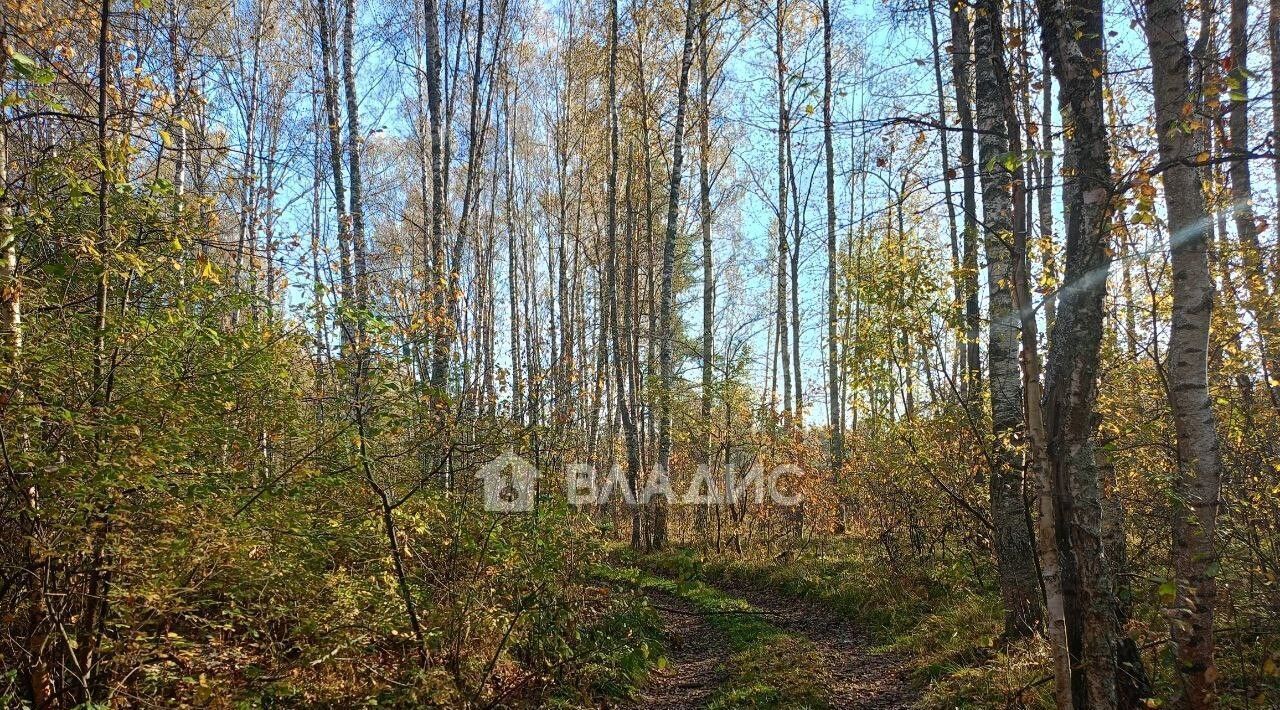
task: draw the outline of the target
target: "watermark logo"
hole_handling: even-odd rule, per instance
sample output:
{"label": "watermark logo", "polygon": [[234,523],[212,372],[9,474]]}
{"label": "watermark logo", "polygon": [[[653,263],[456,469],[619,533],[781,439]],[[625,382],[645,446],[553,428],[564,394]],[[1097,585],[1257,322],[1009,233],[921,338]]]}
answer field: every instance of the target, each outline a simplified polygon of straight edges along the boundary
{"label": "watermark logo", "polygon": [[538,471],[532,463],[510,451],[508,451],[480,468],[475,477],[483,481],[484,502],[485,510],[496,512],[521,513],[533,511],[534,506]]}
{"label": "watermark logo", "polygon": [[[741,471],[732,465],[714,470],[705,465],[699,465],[689,480],[687,488],[677,496],[670,477],[661,466],[642,472],[633,483],[620,466],[614,465],[606,472],[600,472],[591,464],[575,463],[565,466],[563,488],[568,502],[574,506],[603,505],[618,497],[628,506],[647,505],[659,497],[673,505],[704,505],[726,503],[738,505],[748,503],[762,504],[766,501],[781,507],[795,507],[804,500],[796,485],[805,474],[798,465],[785,464],[766,471],[759,464]],[[533,511],[540,472],[531,462],[509,451],[481,467],[475,477],[483,481],[485,509],[492,512],[519,513]]]}

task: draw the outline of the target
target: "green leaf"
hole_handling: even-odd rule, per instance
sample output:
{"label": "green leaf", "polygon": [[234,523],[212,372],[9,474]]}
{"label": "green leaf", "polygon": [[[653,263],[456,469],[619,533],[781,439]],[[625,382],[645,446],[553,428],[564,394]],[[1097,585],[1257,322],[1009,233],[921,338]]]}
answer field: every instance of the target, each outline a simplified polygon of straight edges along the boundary
{"label": "green leaf", "polygon": [[26,78],[30,78],[40,67],[34,60],[22,53],[14,51],[11,56],[11,62],[15,70],[20,75]]}
{"label": "green leaf", "polygon": [[19,52],[12,52],[11,63],[18,75],[39,85],[47,85],[52,83],[54,75],[49,69],[42,67],[34,60],[26,55]]}

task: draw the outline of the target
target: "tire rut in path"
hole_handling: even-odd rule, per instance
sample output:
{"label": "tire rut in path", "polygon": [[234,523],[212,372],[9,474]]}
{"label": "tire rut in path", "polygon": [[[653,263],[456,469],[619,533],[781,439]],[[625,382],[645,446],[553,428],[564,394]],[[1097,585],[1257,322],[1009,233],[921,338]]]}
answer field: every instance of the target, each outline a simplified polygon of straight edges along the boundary
{"label": "tire rut in path", "polygon": [[828,697],[832,708],[864,710],[900,710],[914,707],[919,698],[907,678],[909,670],[908,659],[901,655],[876,651],[866,633],[850,620],[815,603],[780,596],[773,592],[734,586],[718,586],[725,592],[744,599],[754,607],[768,613],[769,622],[787,633],[809,640],[819,652],[828,671]]}
{"label": "tire rut in path", "polygon": [[650,589],[647,593],[661,620],[668,647],[666,668],[653,671],[644,689],[634,700],[630,707],[679,710],[692,710],[705,707],[722,680],[723,665],[730,652],[726,639],[694,606],[675,595]]}

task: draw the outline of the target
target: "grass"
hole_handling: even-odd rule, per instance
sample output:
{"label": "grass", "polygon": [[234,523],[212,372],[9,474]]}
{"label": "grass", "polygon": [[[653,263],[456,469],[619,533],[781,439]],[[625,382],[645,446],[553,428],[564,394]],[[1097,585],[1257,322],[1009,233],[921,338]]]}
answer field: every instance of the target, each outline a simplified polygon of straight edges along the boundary
{"label": "grass", "polygon": [[724,635],[730,653],[724,665],[724,680],[712,695],[709,708],[773,708],[780,709],[823,708],[828,706],[824,693],[826,670],[820,655],[809,642],[780,630],[759,615],[732,613],[751,610],[750,604],[700,581],[652,574],[635,567],[620,566],[606,569],[601,575],[615,582],[627,582],[642,590],[656,590],[679,597],[704,615],[708,623]]}
{"label": "grass", "polygon": [[1050,707],[1047,684],[1035,684],[1049,669],[1047,647],[1035,639],[1000,648],[995,642],[1001,632],[1002,614],[998,597],[975,580],[974,571],[959,563],[898,574],[876,563],[876,556],[851,541],[802,551],[789,560],[705,557],[692,550],[677,550],[645,556],[636,562],[654,574],[760,590],[817,603],[859,623],[885,650],[902,653],[912,659],[912,681],[921,691],[921,710],[965,708],[1018,707],[1033,708]]}

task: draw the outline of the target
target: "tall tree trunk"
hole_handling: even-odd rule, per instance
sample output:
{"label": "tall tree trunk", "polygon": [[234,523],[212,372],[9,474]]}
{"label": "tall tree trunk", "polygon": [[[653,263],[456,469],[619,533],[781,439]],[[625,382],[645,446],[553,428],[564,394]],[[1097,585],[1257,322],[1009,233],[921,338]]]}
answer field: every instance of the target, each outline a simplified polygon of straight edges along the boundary
{"label": "tall tree trunk", "polygon": [[[96,429],[93,444],[95,465],[101,466],[109,443],[105,417],[112,400],[114,364],[107,350],[107,338],[110,277],[110,260],[114,247],[112,217],[110,201],[111,187],[116,180],[109,143],[110,85],[113,70],[112,17],[110,0],[100,2],[97,50],[96,145],[99,168],[97,191],[97,248],[99,259],[94,309],[92,381],[94,387],[91,404]],[[76,704],[96,700],[100,683],[99,649],[105,622],[110,612],[110,574],[108,542],[111,526],[105,514],[105,500],[94,502],[90,525],[93,530],[87,573],[84,588],[85,605],[76,632],[76,644],[68,643],[72,662],[77,666],[82,686],[75,693]]]}
{"label": "tall tree trunk", "polygon": [[[48,661],[50,654],[48,643],[50,625],[45,582],[50,557],[44,549],[39,521],[40,489],[34,482],[23,484],[10,464],[8,474],[14,485],[10,490],[23,500],[18,514],[20,532],[25,541],[22,557],[22,573],[28,579],[25,604],[27,624],[24,647],[28,654],[25,677],[34,707],[39,710],[54,706],[55,688]],[[22,287],[18,264],[19,251],[13,221],[12,191],[8,188],[8,124],[6,112],[0,108],[0,369],[0,391],[6,398],[5,415],[9,407],[20,407],[23,396],[20,369],[22,361],[23,339],[21,312]],[[9,46],[9,24],[6,18],[0,18],[0,48]],[[4,87],[7,79],[8,62],[0,64],[0,87]],[[19,443],[27,436],[26,427],[16,426]]]}
{"label": "tall tree trunk", "polygon": [[965,304],[966,376],[963,382],[966,401],[974,402],[981,387],[980,309],[978,293],[978,262],[977,181],[974,156],[975,146],[971,67],[973,58],[969,13],[966,3],[951,4],[951,17],[953,57],[952,63],[958,116],[961,129],[959,161],[962,175],[962,208],[964,217],[962,235],[962,279]]}
{"label": "tall tree trunk", "polygon": [[[838,330],[838,281],[839,259],[836,231],[836,210],[833,117],[832,16],[831,0],[822,0],[823,39],[823,127],[826,201],[827,281],[828,398],[827,403],[832,455],[831,462],[832,479],[838,483],[843,468],[844,458],[843,428],[839,373],[840,365]],[[947,188],[950,209],[950,183],[948,177]],[[944,137],[943,150],[945,163],[946,150]],[[955,231],[953,218],[952,223],[953,243]],[[934,25],[936,39],[936,21]]]}
{"label": "tall tree trunk", "polygon": [[801,324],[799,312],[799,255],[803,231],[801,202],[793,151],[793,142],[790,127],[785,131],[788,181],[791,189],[792,227],[790,242],[788,275],[790,280],[789,294],[791,311],[789,321],[791,327],[790,340],[794,395],[793,412],[798,421],[803,421],[804,411],[804,390],[802,385],[801,362]]}
{"label": "tall tree trunk", "polygon": [[1280,311],[1270,281],[1275,277],[1266,262],[1265,251],[1261,244],[1253,210],[1250,162],[1242,156],[1249,150],[1248,87],[1250,75],[1248,71],[1248,0],[1231,0],[1229,33],[1231,69],[1229,79],[1232,86],[1230,105],[1230,151],[1239,156],[1230,163],[1229,173],[1234,220],[1244,259],[1246,282],[1248,286],[1246,303],[1257,321],[1263,356],[1264,378],[1274,407],[1280,412]]}
{"label": "tall tree trunk", "polygon": [[[606,274],[608,305],[616,398],[624,434],[627,454],[627,481],[631,489],[631,496],[635,497],[640,465],[637,431],[627,393],[627,386],[624,368],[624,351],[621,325],[619,321],[619,294],[617,275],[620,265],[617,246],[617,182],[619,155],[619,124],[617,90],[617,72],[619,33],[618,0],[611,0],[609,17],[608,102],[609,124],[609,168],[607,184],[608,196],[606,230],[608,245],[609,266]],[[642,525],[638,506],[632,505],[632,548],[640,548]]]}
{"label": "tall tree trunk", "polygon": [[[438,0],[425,0],[427,98],[430,141],[431,184],[430,243],[424,246],[424,263],[430,265],[423,270],[429,277],[429,291],[433,310],[432,319],[443,322],[446,312],[446,287],[448,275],[444,246],[445,192],[447,175],[444,169],[444,155],[446,148],[443,143],[441,93],[442,58],[439,25],[441,15]],[[430,383],[433,388],[442,393],[447,388],[452,329],[446,323],[435,328],[432,340]]]}
{"label": "tall tree trunk", "polygon": [[[673,282],[678,224],[680,188],[683,159],[683,136],[687,105],[689,74],[693,58],[692,48],[695,23],[695,0],[688,0],[685,9],[685,22],[681,64],[677,93],[677,106],[673,137],[673,149],[667,205],[667,220],[662,262],[659,341],[660,378],[657,463],[662,475],[669,475],[671,448],[671,397],[674,381],[672,345],[674,336],[674,313]],[[668,502],[664,498],[655,506],[653,544],[654,549],[663,549],[666,544],[666,511]]]}
{"label": "tall tree trunk", "polygon": [[[243,129],[245,137],[241,167],[237,186],[239,203],[238,226],[238,235],[233,266],[233,282],[238,290],[243,290],[247,256],[248,269],[251,273],[249,287],[250,294],[256,297],[256,276],[252,275],[256,266],[257,221],[259,216],[258,199],[260,192],[258,181],[258,165],[259,115],[262,99],[260,94],[262,62],[261,53],[265,8],[256,5],[254,19],[255,25],[249,59],[250,63],[248,95],[245,100]],[[239,325],[240,311],[238,307],[232,314],[232,325]],[[256,313],[256,299],[253,308]]]}
{"label": "tall tree trunk", "polygon": [[522,316],[520,305],[519,283],[520,261],[519,254],[523,253],[523,240],[517,241],[516,208],[515,194],[516,188],[516,142],[515,123],[509,119],[515,114],[516,101],[512,94],[515,82],[509,78],[503,85],[504,125],[506,136],[505,152],[506,160],[504,202],[504,211],[507,235],[507,257],[508,303],[510,314],[510,354],[513,385],[511,404],[511,415],[517,426],[523,426],[525,387],[521,344]]}
{"label": "tall tree trunk", "polygon": [[[1213,656],[1215,585],[1213,569],[1217,556],[1214,539],[1221,478],[1221,467],[1216,422],[1208,392],[1207,371],[1208,342],[1214,289],[1207,256],[1212,227],[1197,169],[1188,163],[1204,148],[1202,129],[1184,130],[1184,107],[1194,105],[1190,76],[1191,60],[1182,3],[1177,0],[1146,0],[1146,31],[1151,56],[1159,154],[1168,167],[1162,175],[1171,241],[1170,254],[1173,272],[1173,313],[1169,339],[1168,386],[1177,437],[1178,474],[1174,480],[1173,562],[1176,574],[1179,618],[1171,623],[1183,685],[1182,705],[1190,710],[1205,710],[1216,707],[1216,672]],[[1252,214],[1245,204],[1248,230],[1252,231]],[[1233,193],[1237,188],[1236,166],[1232,167]],[[1236,221],[1240,227],[1241,205],[1237,202]],[[1236,18],[1233,12],[1233,46]]]}
{"label": "tall tree trunk", "polygon": [[[1272,135],[1280,138],[1280,0],[1270,0],[1267,22],[1267,37],[1270,62],[1271,94],[1271,117]],[[1280,265],[1280,257],[1273,256],[1272,262],[1269,266],[1273,274],[1271,287],[1275,291],[1280,291],[1280,280],[1275,277],[1274,272]],[[1273,167],[1274,184],[1273,195],[1280,195],[1280,167]],[[1277,213],[1272,224],[1280,224],[1280,200],[1277,200]],[[1280,393],[1276,393],[1273,405],[1280,407]],[[1280,381],[1280,376],[1273,371],[1270,376]]]}
{"label": "tall tree trunk", "polygon": [[1055,160],[1052,117],[1053,113],[1053,80],[1048,55],[1042,57],[1041,77],[1042,87],[1042,101],[1041,158],[1039,164],[1039,179],[1037,200],[1039,215],[1042,279],[1049,284],[1044,300],[1046,330],[1051,329],[1056,315],[1056,294],[1053,290],[1056,280],[1053,202],[1054,198]]}
{"label": "tall tree trunk", "polygon": [[[345,14],[343,28],[342,70],[345,93],[348,133],[348,153],[350,190],[349,229],[353,251],[355,291],[355,301],[358,308],[363,309],[368,307],[369,296],[367,252],[363,212],[363,187],[360,156],[362,139],[359,122],[358,97],[353,61],[354,45],[354,28],[356,12],[356,0],[345,0]],[[357,323],[357,331],[362,331],[363,327]]]}
{"label": "tall tree trunk", "polygon": [[[1074,708],[1072,689],[1072,669],[1062,579],[1062,564],[1055,536],[1058,523],[1047,449],[1047,435],[1042,407],[1041,364],[1036,320],[1031,299],[1030,279],[1026,259],[1026,231],[1021,231],[1014,251],[1024,257],[1015,263],[1015,275],[1013,279],[1013,305],[1021,317],[1023,407],[1026,418],[1028,468],[1036,474],[1037,486],[1036,548],[1041,585],[1045,601],[1044,625],[1053,663],[1054,699],[1056,710],[1070,710]],[[1047,82],[1052,80],[1047,76],[1043,79]]]}
{"label": "tall tree trunk", "polygon": [[1035,473],[1038,485],[1036,500],[1038,509],[1036,544],[1041,585],[1045,600],[1045,629],[1053,661],[1054,697],[1056,710],[1073,710],[1072,671],[1062,581],[1062,565],[1055,537],[1057,522],[1052,483],[1049,476],[1047,440],[1042,408],[1041,363],[1038,346],[1038,326],[1032,303],[1027,248],[1027,231],[1025,227],[1016,232],[1013,251],[1017,258],[1014,263],[1012,283],[1013,304],[1021,319],[1023,405],[1026,418],[1028,468]]}
{"label": "tall tree trunk", "polygon": [[[317,0],[318,29],[321,51],[324,102],[329,144],[329,161],[337,220],[341,296],[344,301],[351,303],[355,296],[355,287],[349,255],[350,251],[350,222],[347,217],[346,192],[342,163],[343,153],[341,137],[341,123],[337,95],[337,80],[333,73],[333,47],[336,30],[329,15],[329,0]],[[349,346],[355,334],[343,316],[339,321],[342,343]]]}
{"label": "tall tree trunk", "polygon": [[[953,287],[953,323],[962,322],[964,315],[964,292],[958,231],[952,184],[952,169],[950,159],[949,134],[945,89],[942,70],[941,43],[934,1],[930,0],[928,10],[933,67],[937,105],[938,134],[940,158],[943,176],[944,200],[946,207]],[[962,328],[957,327],[956,374],[962,373],[966,354]],[[942,363],[945,372],[945,358]]]}
{"label": "tall tree trunk", "polygon": [[[0,110],[0,345],[3,349],[3,356],[0,361],[11,367],[16,365],[22,346],[21,283],[19,279],[17,238],[13,228],[13,212],[8,180],[8,161],[7,140],[8,124],[4,110]],[[8,38],[8,21],[0,17],[0,46],[5,46]],[[7,78],[7,61],[0,68],[0,88]],[[7,387],[5,383],[0,383],[0,388]]]}
{"label": "tall tree trunk", "polygon": [[777,346],[781,356],[784,413],[789,417],[791,412],[792,387],[789,339],[787,321],[788,289],[787,270],[789,254],[787,243],[787,202],[788,198],[787,143],[786,137],[789,132],[786,98],[786,69],[783,43],[785,19],[785,0],[775,0],[775,50],[778,109],[777,122],[777,153],[778,175],[777,197],[778,201],[777,220],[778,243],[777,260]]}
{"label": "tall tree trunk", "polygon": [[263,225],[265,269],[264,280],[264,297],[268,321],[274,320],[276,295],[275,290],[276,275],[274,259],[276,246],[275,239],[275,230],[277,219],[275,204],[276,167],[279,146],[280,126],[276,121],[269,127],[266,144],[264,186],[262,199],[265,200]]}
{"label": "tall tree trunk", "polygon": [[321,265],[321,241],[323,176],[321,138],[321,115],[318,103],[319,87],[313,71],[311,85],[311,110],[313,130],[312,141],[312,184],[310,253],[312,272],[312,305],[315,333],[314,337],[315,357],[315,393],[317,404],[317,418],[322,416],[321,404],[322,400],[323,364],[328,357],[327,318],[324,297],[324,284]]}
{"label": "tall tree trunk", "polygon": [[[416,103],[413,114],[420,213],[417,230],[422,249],[412,249],[416,253],[408,260],[411,266],[409,278],[420,275],[417,281],[417,316],[424,316],[430,299],[430,278],[431,208],[430,136],[426,80],[427,70],[426,64],[425,37],[428,0],[414,0],[414,31],[411,40],[414,46],[414,84]],[[423,382],[428,381],[430,368],[429,356],[431,332],[429,328],[422,328],[412,345],[418,377]],[[414,269],[415,259],[421,259],[419,268]]]}
{"label": "tall tree trunk", "polygon": [[179,16],[178,3],[172,3],[170,8],[169,39],[170,58],[173,74],[173,102],[171,128],[174,138],[174,190],[178,199],[176,209],[181,212],[182,202],[186,187],[186,167],[188,136],[188,122],[185,117],[186,103],[188,96],[188,79],[186,73],[186,59],[181,45],[182,27]]}
{"label": "tall tree trunk", "polygon": [[989,492],[1001,593],[1006,610],[1004,635],[1011,639],[1030,635],[1040,623],[1039,596],[1034,553],[1022,491],[1022,468],[1016,442],[1022,431],[1022,397],[1018,355],[1021,319],[1012,299],[1015,269],[1022,256],[1012,251],[1016,231],[1025,227],[1015,223],[1013,197],[1013,166],[1022,158],[1011,154],[1011,138],[1018,130],[1007,107],[1008,73],[1005,64],[1001,0],[979,0],[974,27],[976,62],[976,97],[983,196],[983,215],[988,267],[990,321],[988,347],[994,451]]}
{"label": "tall tree trunk", "polygon": [[[627,276],[621,292],[615,291],[612,305],[614,364],[618,395],[618,405],[625,438],[627,457],[626,480],[634,500],[638,500],[640,471],[642,463],[639,425],[636,420],[638,388],[634,374],[639,370],[639,352],[633,337],[624,337],[624,333],[632,334],[636,331],[635,310],[632,297],[638,281],[634,267],[623,271]],[[628,263],[634,266],[634,211],[632,207],[632,160],[629,150],[625,198],[628,207],[624,243],[624,251]],[[640,549],[644,538],[643,511],[638,502],[631,504],[631,544],[633,549]],[[617,0],[612,0],[611,33],[614,41],[611,50],[616,82]],[[613,110],[613,128],[611,132],[616,156],[618,121],[615,83]],[[623,311],[621,324],[618,319],[618,298],[623,298]],[[615,261],[617,257],[615,245],[611,250]],[[611,274],[615,280],[618,269],[614,268]],[[614,187],[616,193],[616,170],[615,166]]]}
{"label": "tall tree trunk", "polygon": [[[712,144],[710,130],[711,89],[712,85],[710,22],[709,0],[702,0],[699,21],[699,81],[700,85],[699,150],[699,196],[703,287],[702,291],[701,396],[701,460],[710,470],[713,464],[712,432],[715,296],[712,244],[711,157]],[[708,518],[708,507],[700,504],[695,524],[704,541]]]}
{"label": "tall tree trunk", "polygon": [[1057,543],[1063,568],[1062,583],[1073,674],[1073,700],[1076,707],[1103,710],[1116,707],[1117,641],[1119,630],[1112,582],[1102,549],[1100,484],[1092,440],[1106,280],[1110,265],[1109,225],[1112,218],[1109,137],[1104,115],[1102,78],[1106,71],[1102,1],[1098,0],[1038,0],[1043,42],[1061,90],[1059,105],[1067,131],[1065,164],[1073,170],[1073,182],[1064,192],[1066,239],[1064,288],[1060,291],[1059,310],[1052,327],[1045,381],[1044,414],[1049,479],[1053,486]]}
{"label": "tall tree trunk", "polygon": [[[496,82],[490,81],[482,99],[482,73],[492,74],[498,62],[498,54],[501,49],[506,17],[506,3],[500,2],[496,32],[487,71],[483,57],[486,20],[486,2],[481,0],[478,4],[475,20],[476,25],[469,104],[467,162],[463,187],[461,209],[454,238],[448,258],[448,270],[444,288],[447,294],[446,323],[447,330],[444,334],[450,345],[458,333],[469,329],[459,329],[465,314],[460,309],[459,298],[461,294],[460,281],[463,265],[464,248],[469,243],[473,226],[479,220],[475,217],[481,184],[485,149]],[[469,368],[463,367],[464,386],[470,374]],[[466,348],[461,348],[465,356]]]}

